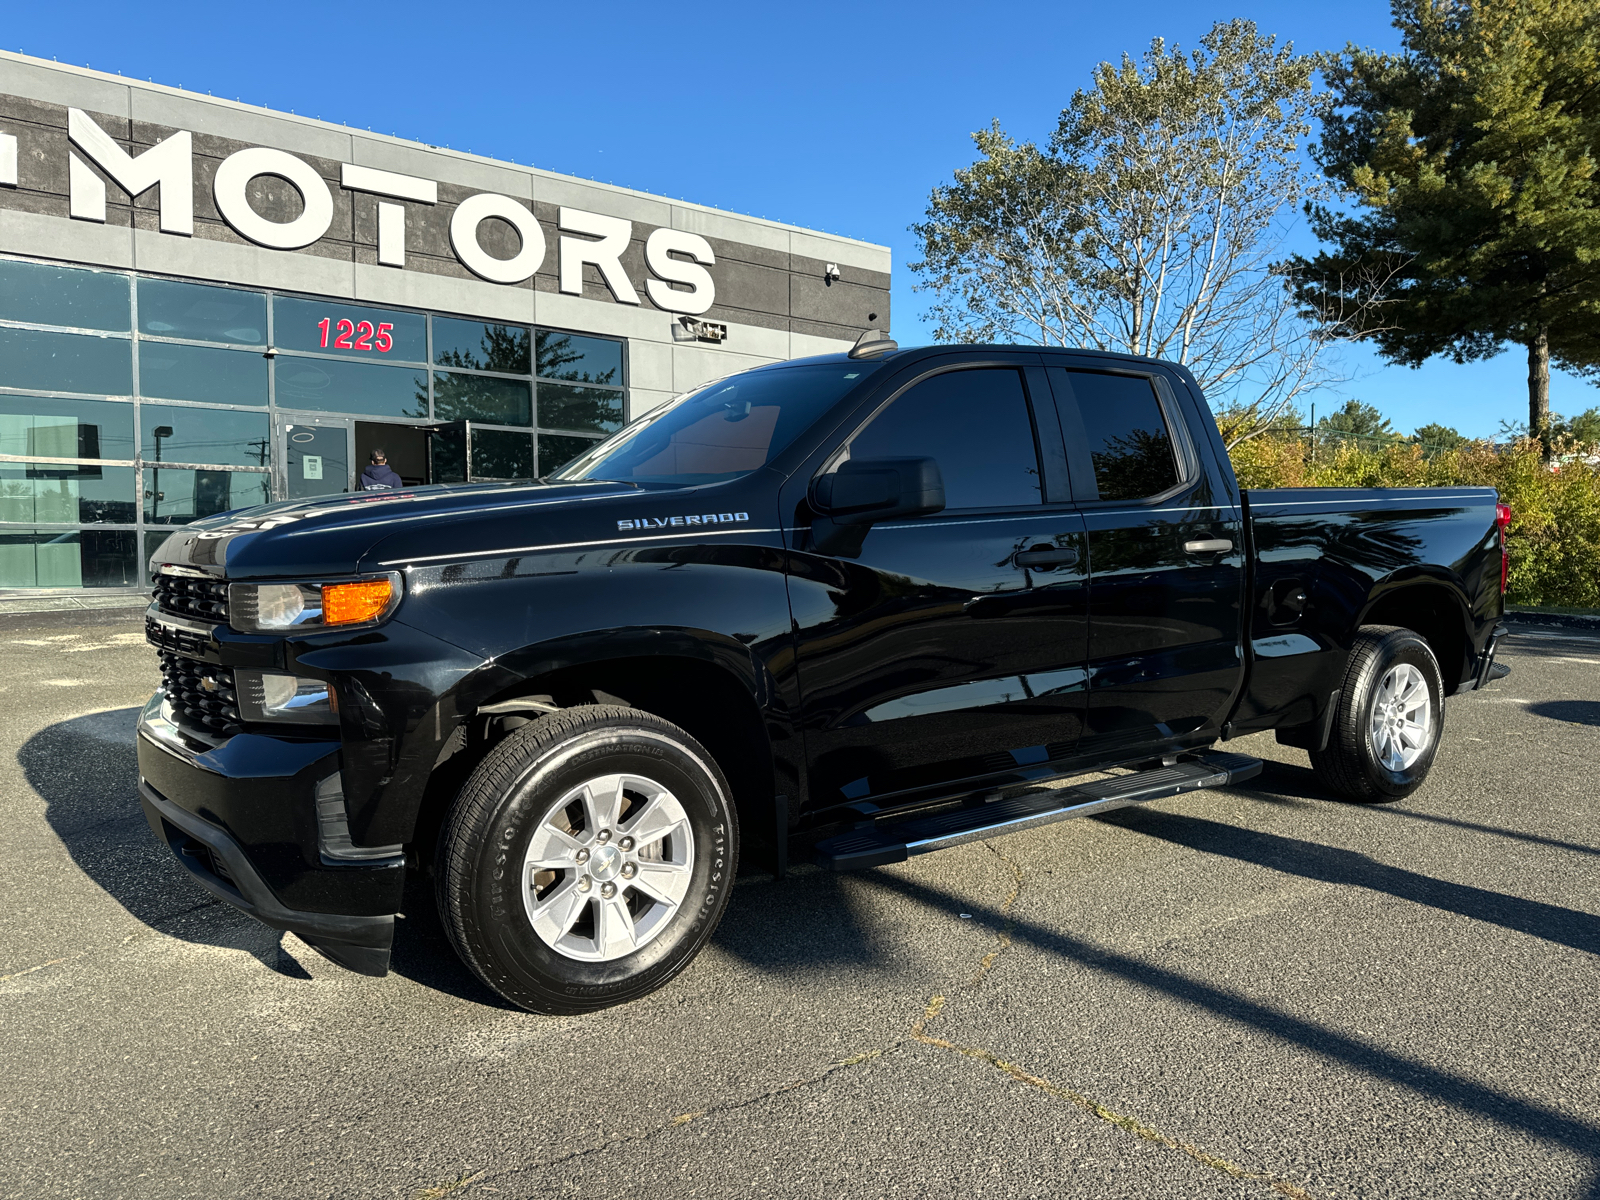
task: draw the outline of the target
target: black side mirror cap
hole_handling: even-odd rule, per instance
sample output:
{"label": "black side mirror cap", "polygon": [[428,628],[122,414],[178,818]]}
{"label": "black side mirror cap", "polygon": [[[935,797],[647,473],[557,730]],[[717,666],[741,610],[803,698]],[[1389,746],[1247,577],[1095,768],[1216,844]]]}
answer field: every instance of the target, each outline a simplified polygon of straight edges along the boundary
{"label": "black side mirror cap", "polygon": [[868,527],[879,520],[933,514],[945,508],[944,486],[937,461],[929,457],[864,458],[845,461],[836,471],[815,478],[810,489],[811,504],[821,515],[812,521],[813,540],[818,552],[853,557],[859,552]]}

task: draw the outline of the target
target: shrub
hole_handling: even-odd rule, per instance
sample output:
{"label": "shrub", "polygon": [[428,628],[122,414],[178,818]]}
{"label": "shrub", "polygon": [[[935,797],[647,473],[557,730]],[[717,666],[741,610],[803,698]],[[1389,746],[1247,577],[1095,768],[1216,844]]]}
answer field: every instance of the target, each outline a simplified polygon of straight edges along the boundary
{"label": "shrub", "polygon": [[1428,453],[1414,442],[1376,446],[1318,443],[1316,461],[1311,461],[1309,442],[1305,438],[1270,434],[1236,445],[1230,455],[1243,488],[1293,487],[1494,486],[1512,511],[1508,599],[1511,603],[1586,608],[1600,607],[1600,467],[1586,461],[1576,444],[1558,447],[1564,460],[1556,471],[1547,466],[1537,441],[1524,440],[1501,446],[1481,441]]}

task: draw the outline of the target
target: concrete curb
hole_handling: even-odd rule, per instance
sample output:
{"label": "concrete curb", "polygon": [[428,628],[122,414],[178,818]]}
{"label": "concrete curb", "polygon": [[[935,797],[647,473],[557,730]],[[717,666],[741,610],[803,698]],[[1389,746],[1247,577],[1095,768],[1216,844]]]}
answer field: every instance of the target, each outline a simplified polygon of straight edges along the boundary
{"label": "concrete curb", "polygon": [[1507,609],[1504,618],[1507,622],[1518,624],[1571,628],[1589,630],[1600,630],[1600,613],[1595,615],[1572,613],[1564,613],[1530,608],[1528,609]]}

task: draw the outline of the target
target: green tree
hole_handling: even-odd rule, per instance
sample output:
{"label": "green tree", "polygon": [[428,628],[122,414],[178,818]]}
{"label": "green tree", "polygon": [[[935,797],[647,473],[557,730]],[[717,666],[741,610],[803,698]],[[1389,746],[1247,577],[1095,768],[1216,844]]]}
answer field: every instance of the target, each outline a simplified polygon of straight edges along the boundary
{"label": "green tree", "polygon": [[1340,409],[1321,418],[1316,425],[1318,437],[1363,442],[1387,442],[1400,440],[1400,435],[1394,430],[1390,421],[1382,415],[1376,407],[1352,398]]}
{"label": "green tree", "polygon": [[1584,446],[1589,446],[1600,443],[1600,407],[1592,407],[1579,415],[1569,419],[1558,416],[1552,417],[1552,431],[1556,436],[1570,439]]}
{"label": "green tree", "polygon": [[1091,88],[1074,93],[1047,147],[1015,142],[996,124],[973,135],[980,157],[932,192],[924,221],[912,227],[923,253],[910,267],[937,299],[932,308],[939,340],[1016,341],[1095,348],[1164,357],[1186,365],[1214,402],[1238,416],[1232,438],[1253,437],[1299,397],[1328,380],[1319,328],[1304,319],[1274,262],[1283,214],[1323,186],[1300,155],[1317,103],[1312,83],[1313,61],[1238,20],[1215,25],[1189,53],[1156,38],[1142,59],[1099,64]]}
{"label": "green tree", "polygon": [[1510,342],[1525,347],[1529,366],[1529,430],[1549,442],[1549,372],[1551,362],[1582,373],[1600,368],[1600,184],[1595,153],[1600,140],[1600,27],[1593,0],[1393,0],[1394,23],[1403,35],[1403,52],[1389,55],[1350,47],[1321,65],[1335,97],[1313,156],[1351,204],[1342,209],[1308,205],[1314,231],[1330,247],[1311,259],[1296,256],[1288,266],[1299,296],[1336,336],[1367,339],[1389,360],[1414,366],[1440,354],[1461,363],[1495,356]]}
{"label": "green tree", "polygon": [[1411,440],[1429,449],[1459,449],[1470,441],[1455,428],[1438,423],[1429,423],[1418,427],[1415,431]]}

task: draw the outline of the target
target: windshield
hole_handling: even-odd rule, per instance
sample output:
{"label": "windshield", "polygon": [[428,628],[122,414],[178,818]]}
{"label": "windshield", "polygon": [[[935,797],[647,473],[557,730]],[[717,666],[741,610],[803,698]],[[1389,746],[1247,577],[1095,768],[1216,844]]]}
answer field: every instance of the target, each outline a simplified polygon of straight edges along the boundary
{"label": "windshield", "polygon": [[556,481],[603,480],[648,483],[698,484],[726,481],[759,469],[788,447],[792,441],[881,363],[856,361],[760,368],[719,380],[682,396],[628,426],[550,477]]}

